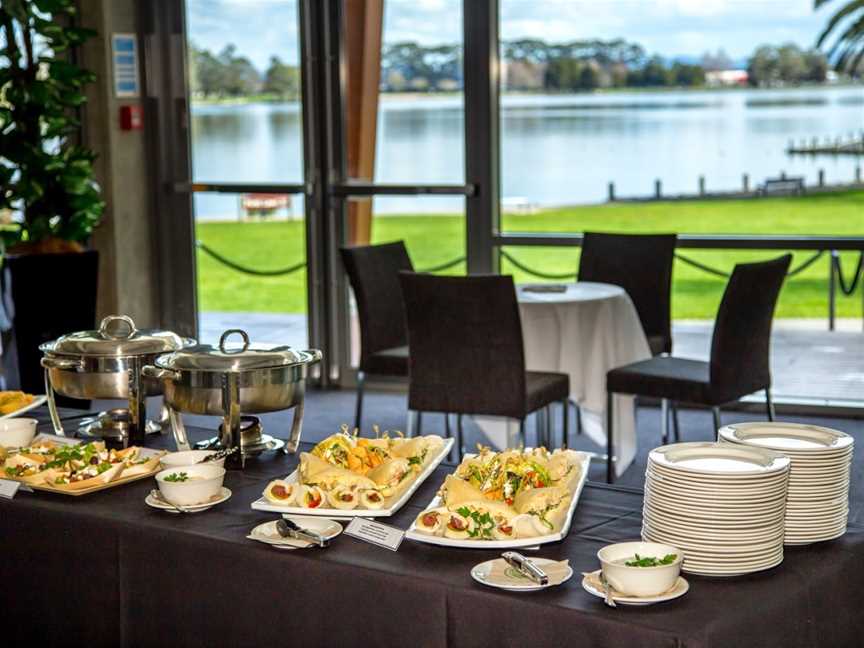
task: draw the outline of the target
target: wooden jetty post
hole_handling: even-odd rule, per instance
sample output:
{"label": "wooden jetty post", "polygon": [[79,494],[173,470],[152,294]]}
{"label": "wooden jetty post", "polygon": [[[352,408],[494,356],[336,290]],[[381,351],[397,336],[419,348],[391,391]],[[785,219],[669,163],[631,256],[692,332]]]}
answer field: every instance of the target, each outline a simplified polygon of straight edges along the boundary
{"label": "wooden jetty post", "polygon": [[661,199],[662,191],[662,187],[661,180],[656,178],[655,183],[655,198],[659,199],[660,197]]}
{"label": "wooden jetty post", "polygon": [[610,202],[614,202],[615,200],[615,187],[614,182],[609,182],[608,185],[608,201]]}

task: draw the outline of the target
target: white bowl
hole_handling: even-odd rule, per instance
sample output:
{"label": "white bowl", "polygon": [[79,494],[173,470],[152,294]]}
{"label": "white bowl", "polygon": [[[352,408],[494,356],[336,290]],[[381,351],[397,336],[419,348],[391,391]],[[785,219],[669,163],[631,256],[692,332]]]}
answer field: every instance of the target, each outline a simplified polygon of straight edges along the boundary
{"label": "white bowl", "polygon": [[[193,465],[201,463],[206,457],[217,453],[213,450],[190,450],[186,451],[181,451],[170,453],[161,457],[160,461],[163,467],[168,468]],[[219,459],[207,462],[207,465],[212,465],[224,468],[225,458],[223,457]]]}
{"label": "white bowl", "polygon": [[[614,589],[626,595],[644,597],[656,596],[670,589],[675,583],[679,575],[684,553],[674,546],[649,542],[635,541],[610,545],[601,549],[597,554],[601,563],[603,576]],[[661,558],[672,553],[677,556],[676,560],[668,565],[652,567],[629,567],[624,564],[624,560],[631,560],[635,554],[645,557]]]}
{"label": "white bowl", "polygon": [[16,448],[29,446],[36,435],[37,419],[27,418],[13,418],[0,421],[0,447]]}
{"label": "white bowl", "polygon": [[[164,499],[170,503],[180,506],[190,506],[205,503],[220,493],[226,470],[222,467],[206,464],[173,467],[160,471],[155,477],[160,492]],[[190,478],[186,481],[165,481],[168,476],[184,473]]]}

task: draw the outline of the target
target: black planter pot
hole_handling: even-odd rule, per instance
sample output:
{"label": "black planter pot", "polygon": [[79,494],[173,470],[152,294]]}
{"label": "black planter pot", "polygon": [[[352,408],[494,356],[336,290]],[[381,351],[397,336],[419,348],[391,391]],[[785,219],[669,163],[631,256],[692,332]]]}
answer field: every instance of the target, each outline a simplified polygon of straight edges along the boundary
{"label": "black planter pot", "polygon": [[[40,363],[41,355],[39,345],[68,333],[95,329],[98,273],[98,251],[76,253],[13,255],[5,257],[0,278],[0,296],[2,300],[0,316],[0,328],[2,332],[3,362],[5,389],[17,389],[36,394],[45,394],[44,376]],[[86,407],[88,402],[58,398],[58,404]]]}

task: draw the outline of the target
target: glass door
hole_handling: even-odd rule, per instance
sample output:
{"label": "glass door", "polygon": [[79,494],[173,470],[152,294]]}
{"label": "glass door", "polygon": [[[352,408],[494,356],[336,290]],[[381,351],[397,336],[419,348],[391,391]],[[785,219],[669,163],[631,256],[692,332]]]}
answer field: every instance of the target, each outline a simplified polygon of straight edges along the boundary
{"label": "glass door", "polygon": [[198,337],[207,342],[217,339],[224,329],[242,326],[255,341],[287,343],[300,348],[307,346],[307,285],[304,183],[303,120],[301,85],[299,12],[297,0],[186,0],[185,7],[193,204],[197,269]]}

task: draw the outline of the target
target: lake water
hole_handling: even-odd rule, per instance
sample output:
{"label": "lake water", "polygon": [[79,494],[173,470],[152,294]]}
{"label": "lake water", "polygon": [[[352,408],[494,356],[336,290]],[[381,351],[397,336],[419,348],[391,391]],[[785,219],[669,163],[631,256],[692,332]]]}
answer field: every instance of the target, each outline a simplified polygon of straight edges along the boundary
{"label": "lake water", "polygon": [[[502,100],[502,196],[541,206],[603,202],[607,197],[607,183],[615,182],[617,196],[651,195],[655,179],[661,179],[664,193],[697,193],[699,175],[705,176],[707,191],[739,189],[743,174],[749,174],[751,187],[782,172],[806,177],[808,185],[816,182],[821,167],[828,183],[850,182],[863,159],[848,156],[790,157],[784,151],[790,141],[844,137],[864,131],[864,88],[860,87],[761,90],[709,90],[670,92],[626,92],[591,95],[543,96],[505,96]],[[196,105],[192,111],[192,143],[194,178],[202,182],[302,182],[301,122],[298,104]],[[394,98],[384,96],[381,103],[376,172],[378,182],[419,183],[462,183],[464,179],[464,134],[461,96]],[[456,197],[392,197],[375,199],[376,213],[462,212],[464,201]],[[200,193],[195,200],[198,219],[237,218],[238,197]],[[295,204],[295,213],[302,213],[302,205]]]}

